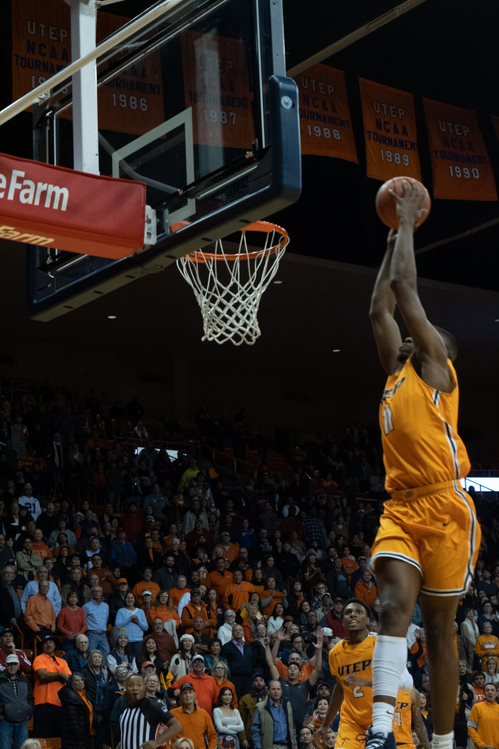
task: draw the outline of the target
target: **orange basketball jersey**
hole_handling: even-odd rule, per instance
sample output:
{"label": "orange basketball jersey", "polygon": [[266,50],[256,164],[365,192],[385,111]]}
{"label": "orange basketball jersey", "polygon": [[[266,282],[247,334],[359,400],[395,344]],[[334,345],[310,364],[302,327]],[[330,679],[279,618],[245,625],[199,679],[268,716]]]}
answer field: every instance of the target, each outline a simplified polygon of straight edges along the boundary
{"label": "orange basketball jersey", "polygon": [[412,363],[409,359],[400,371],[388,377],[380,406],[379,417],[386,473],[386,489],[390,493],[398,489],[408,489],[436,484],[465,477],[471,468],[466,449],[457,431],[459,392],[455,370],[449,359],[448,363],[456,384],[451,394],[441,392],[425,383],[416,372]]}
{"label": "orange basketball jersey", "polygon": [[414,748],[414,741],[412,733],[412,690],[400,690],[397,696],[397,700],[395,708],[394,721],[394,735],[397,747],[409,747]]}
{"label": "orange basketball jersey", "polygon": [[372,681],[372,661],[376,640],[376,636],[370,635],[359,644],[352,645],[346,640],[341,641],[329,652],[329,663],[331,674],[338,679],[344,693],[344,697],[341,709],[341,719],[357,725],[366,730],[370,727],[372,720],[372,706],[373,702]]}

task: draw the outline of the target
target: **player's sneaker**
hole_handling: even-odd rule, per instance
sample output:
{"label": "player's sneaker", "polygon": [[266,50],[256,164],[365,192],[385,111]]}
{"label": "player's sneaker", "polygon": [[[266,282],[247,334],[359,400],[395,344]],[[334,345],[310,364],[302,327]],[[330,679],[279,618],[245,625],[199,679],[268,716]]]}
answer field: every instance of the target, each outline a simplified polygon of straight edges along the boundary
{"label": "player's sneaker", "polygon": [[396,745],[393,732],[390,732],[386,737],[383,733],[378,733],[374,734],[370,728],[366,736],[366,749],[396,749]]}

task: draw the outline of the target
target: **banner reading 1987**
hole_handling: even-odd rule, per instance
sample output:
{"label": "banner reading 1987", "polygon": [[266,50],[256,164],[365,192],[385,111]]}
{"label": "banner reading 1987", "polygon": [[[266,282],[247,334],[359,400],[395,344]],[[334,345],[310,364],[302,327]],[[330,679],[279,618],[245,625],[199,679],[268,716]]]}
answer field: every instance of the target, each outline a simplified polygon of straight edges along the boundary
{"label": "banner reading 1987", "polygon": [[302,154],[332,157],[358,163],[357,151],[354,137],[345,80],[344,72],[319,63],[295,77],[300,93],[300,117]]}
{"label": "banner reading 1987", "polygon": [[433,193],[436,198],[459,200],[482,201],[497,201],[497,191],[488,153],[479,126],[475,111],[432,100],[424,99],[424,106],[432,161],[433,179]]}
{"label": "banner reading 1987", "polygon": [[367,173],[369,177],[385,181],[396,176],[408,176],[421,180],[420,161],[413,96],[409,93],[364,79],[359,79],[365,135]]}

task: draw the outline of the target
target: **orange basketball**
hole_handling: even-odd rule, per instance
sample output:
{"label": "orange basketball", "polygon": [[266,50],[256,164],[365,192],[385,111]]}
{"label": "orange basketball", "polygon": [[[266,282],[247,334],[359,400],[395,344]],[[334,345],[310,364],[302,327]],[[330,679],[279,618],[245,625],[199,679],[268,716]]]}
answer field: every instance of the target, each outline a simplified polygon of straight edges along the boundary
{"label": "orange basketball", "polygon": [[390,191],[400,195],[404,194],[402,181],[406,181],[419,184],[424,189],[424,196],[421,207],[425,212],[415,226],[419,226],[427,219],[431,209],[431,200],[427,189],[417,180],[411,177],[399,176],[391,179],[382,184],[377,193],[375,205],[379,217],[384,224],[389,227],[394,229],[398,229],[399,223],[396,207],[396,202]]}

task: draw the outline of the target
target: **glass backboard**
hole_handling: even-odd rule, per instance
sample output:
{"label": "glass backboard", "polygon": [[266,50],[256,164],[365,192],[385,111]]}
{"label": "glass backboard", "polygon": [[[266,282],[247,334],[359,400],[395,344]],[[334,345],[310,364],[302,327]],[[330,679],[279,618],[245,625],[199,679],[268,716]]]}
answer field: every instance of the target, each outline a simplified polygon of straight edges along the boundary
{"label": "glass backboard", "polygon": [[[301,164],[296,83],[285,75],[282,6],[275,0],[208,0],[182,4],[98,61],[99,141],[100,174],[141,181],[147,185],[147,203],[155,212],[157,242],[133,256],[117,261],[37,247],[27,250],[31,316],[48,321],[149,273],[166,268],[179,257],[281,209],[298,198],[301,190]],[[72,89],[68,85],[34,108],[34,158],[61,166],[73,167]],[[127,20],[100,10],[97,34],[104,39]]]}

